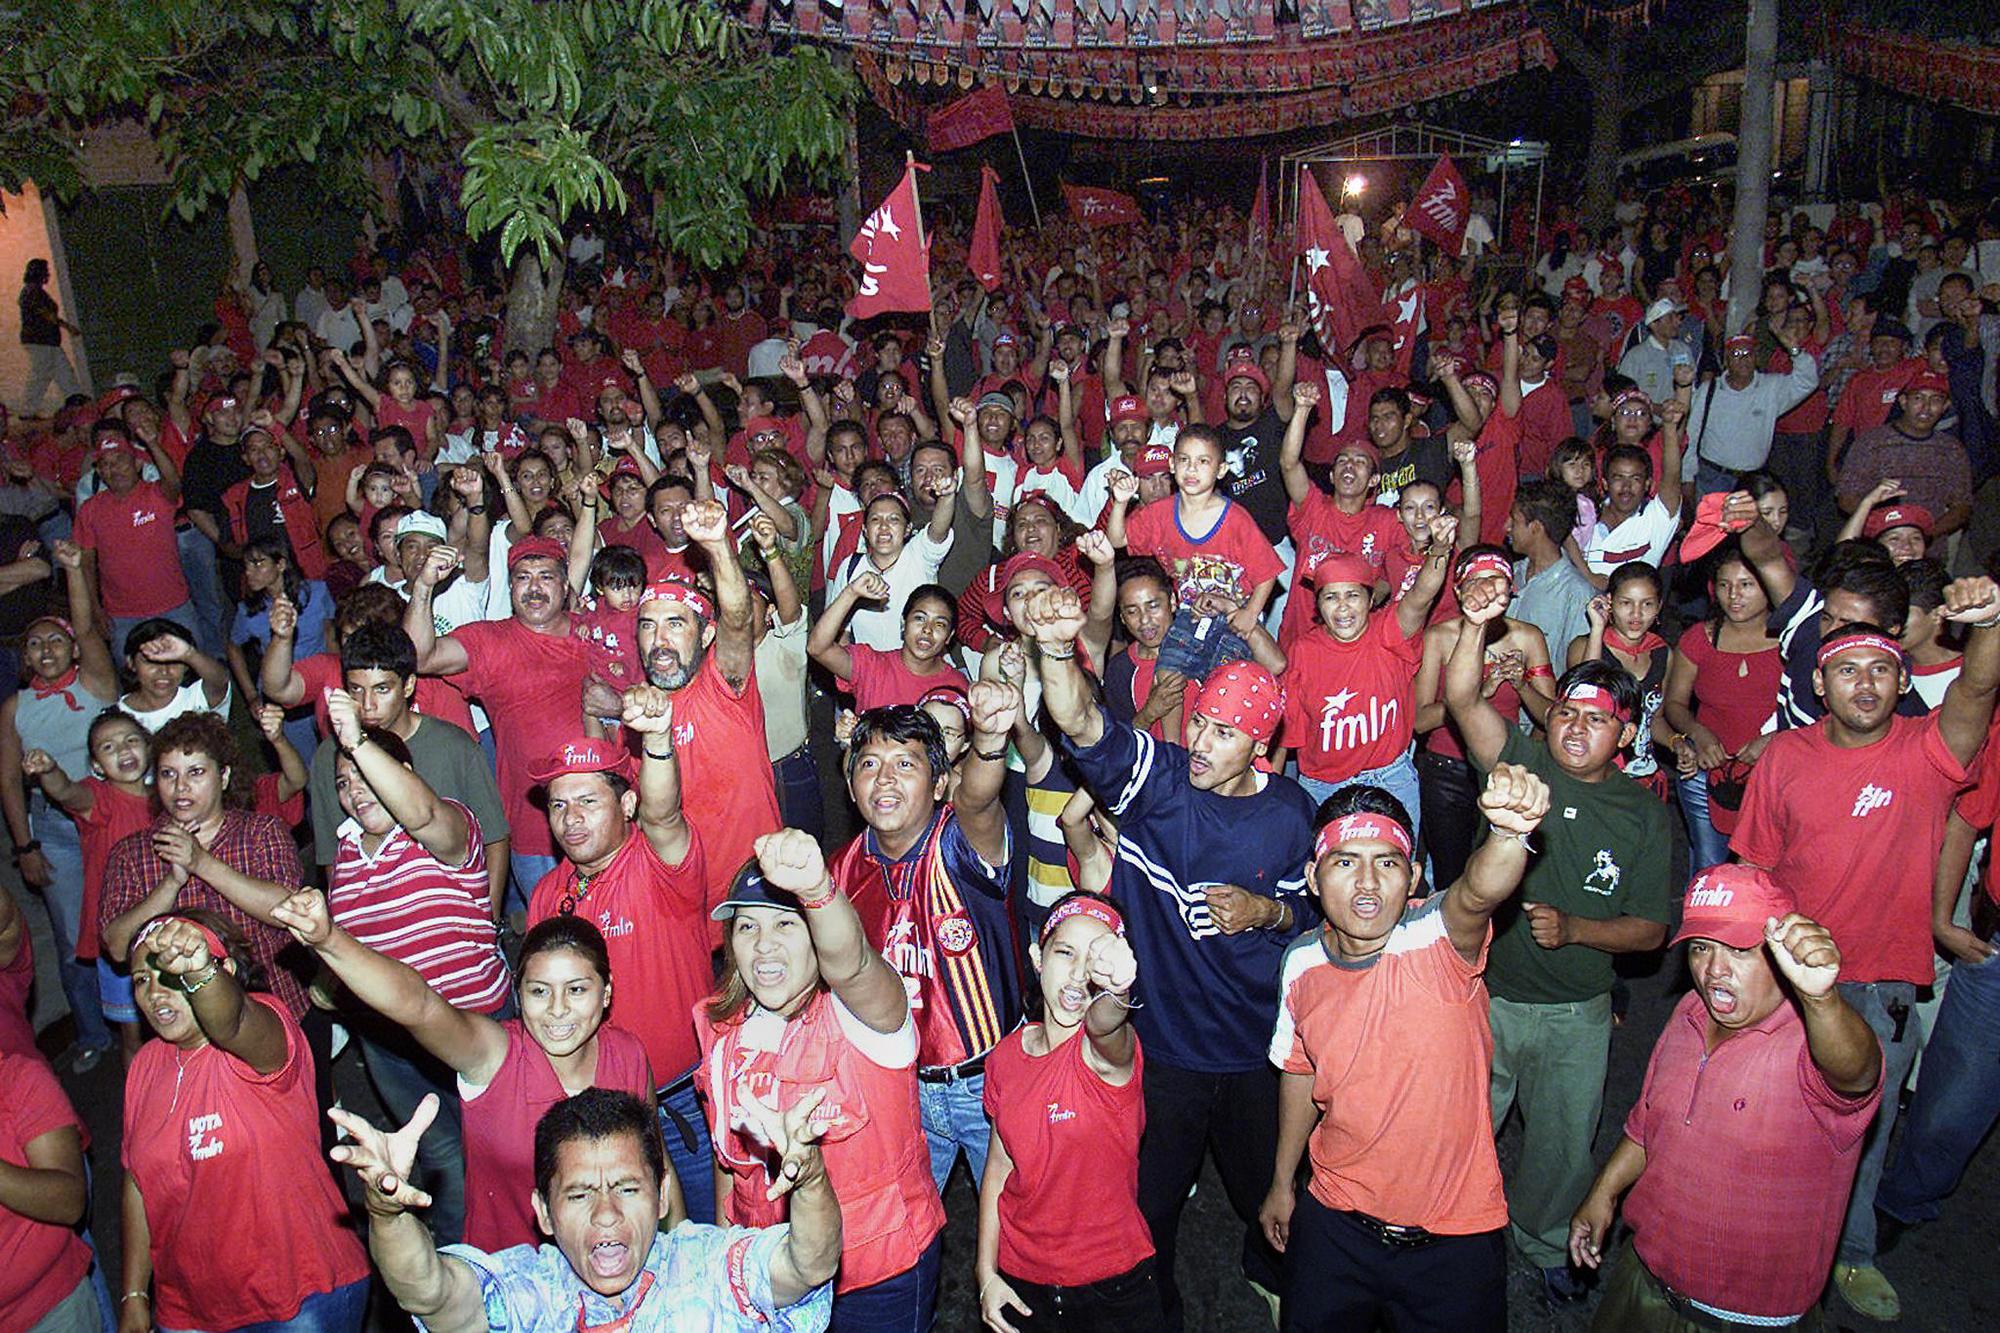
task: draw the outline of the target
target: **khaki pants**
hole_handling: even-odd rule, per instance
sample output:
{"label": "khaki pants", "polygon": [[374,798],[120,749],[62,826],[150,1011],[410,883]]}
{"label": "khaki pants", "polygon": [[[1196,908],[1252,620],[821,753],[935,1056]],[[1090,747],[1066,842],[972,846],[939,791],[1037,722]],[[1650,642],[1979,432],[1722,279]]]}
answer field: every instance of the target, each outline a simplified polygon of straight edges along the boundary
{"label": "khaki pants", "polygon": [[1513,1108],[1520,1109],[1524,1132],[1520,1159],[1507,1189],[1511,1235],[1524,1258],[1539,1269],[1567,1265],[1569,1219],[1596,1177],[1592,1146],[1601,1112],[1611,1026],[1611,1007],[1609,994],[1574,1003],[1524,1004],[1493,997],[1489,1004],[1494,1047],[1490,1088],[1493,1121],[1496,1134]]}
{"label": "khaki pants", "polygon": [[[1629,1236],[1615,1257],[1591,1328],[1594,1333],[1730,1333],[1734,1330],[1773,1327],[1744,1324],[1722,1318],[1677,1302],[1639,1259]],[[1777,1327],[1811,1333],[1823,1327],[1820,1311],[1816,1305],[1795,1322]]]}

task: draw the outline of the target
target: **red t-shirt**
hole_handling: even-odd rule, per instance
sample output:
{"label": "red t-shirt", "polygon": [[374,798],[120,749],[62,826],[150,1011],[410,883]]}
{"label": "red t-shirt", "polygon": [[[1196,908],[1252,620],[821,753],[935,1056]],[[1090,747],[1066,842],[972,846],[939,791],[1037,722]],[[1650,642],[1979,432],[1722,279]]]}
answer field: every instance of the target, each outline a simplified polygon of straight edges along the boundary
{"label": "red t-shirt", "polygon": [[1283,743],[1296,749],[1301,774],[1317,781],[1340,782],[1397,760],[1410,750],[1415,705],[1414,682],[1423,647],[1422,631],[1406,639],[1392,607],[1373,612],[1363,633],[1353,643],[1342,643],[1322,626],[1301,635],[1288,651]]}
{"label": "red t-shirt", "polygon": [[[30,1329],[73,1291],[88,1271],[93,1257],[88,1246],[69,1227],[34,1221],[8,1208],[0,1208],[0,1329]],[[87,1144],[88,1134],[47,1064],[39,1057],[0,1050],[0,1160],[17,1167],[27,1167],[27,1145],[43,1135],[73,1125]]]}
{"label": "red t-shirt", "polygon": [[[1989,731],[1988,738],[1974,767],[1975,786],[1961,796],[1956,806],[1956,814],[1976,830],[1984,831],[1991,828],[2000,817],[2000,747],[1993,732]],[[1989,858],[1983,881],[1986,892],[1996,903],[2000,903],[2000,858]],[[2000,729],[2000,719],[1996,719],[1996,729]]]}
{"label": "red t-shirt", "polygon": [[107,781],[93,776],[83,779],[83,784],[95,794],[91,811],[76,819],[83,866],[83,892],[76,955],[83,962],[99,958],[102,937],[98,929],[105,871],[114,845],[127,835],[150,827],[153,819],[151,796],[131,796]]}
{"label": "red t-shirt", "polygon": [[572,614],[573,634],[586,644],[589,673],[595,678],[621,691],[644,682],[644,669],[637,650],[636,609],[618,611],[607,602],[586,596],[582,608]]}
{"label": "red t-shirt", "polygon": [[[490,1083],[476,1090],[460,1085],[465,1152],[465,1242],[490,1254],[518,1245],[538,1245],[544,1242],[532,1209],[534,1130],[543,1113],[569,1097],[546,1055],[515,1018],[504,1023],[509,1047]],[[597,1059],[592,1086],[631,1094],[645,1100],[656,1085],[639,1038],[607,1022],[596,1033]],[[616,998],[622,1006],[627,996],[621,989]]]}
{"label": "red t-shirt", "polygon": [[[470,734],[477,734],[470,707],[460,689],[445,678],[419,676],[411,703],[418,713],[456,725]],[[294,670],[305,683],[306,697],[313,706],[319,734],[323,739],[331,735],[324,697],[324,690],[344,687],[344,678],[337,653],[324,652],[294,661]]]}
{"label": "red t-shirt", "polygon": [[1860,982],[1903,981],[1926,986],[1934,977],[1930,924],[1933,866],[1954,797],[1968,785],[1968,773],[1942,739],[1936,713],[1922,718],[1895,717],[1885,737],[1860,748],[1841,748],[1828,739],[1826,721],[1777,734],[1753,767],[1731,848],[1744,861],[1770,869],[1777,882],[1794,895],[1798,911],[1829,928],[1843,956],[1842,978]]}
{"label": "red t-shirt", "polygon": [[1909,359],[1896,364],[1885,371],[1871,365],[1854,373],[1843,388],[1831,415],[1832,424],[1837,427],[1848,427],[1856,435],[1886,424],[1905,383],[1923,366],[1919,360]]}
{"label": "red t-shirt", "polygon": [[[1522,435],[1521,417],[1508,418],[1496,405],[1478,434],[1475,466],[1481,497],[1479,543],[1504,545],[1509,516],[1518,481],[1517,451]],[[1455,476],[1449,483],[1446,495],[1447,503],[1456,509],[1463,504],[1463,487]]]}
{"label": "red t-shirt", "polygon": [[[1776,710],[1776,700],[1783,673],[1783,658],[1776,642],[1758,652],[1745,654],[1720,650],[1710,642],[1707,624],[1691,626],[1679,638],[1677,648],[1697,670],[1691,688],[1697,719],[1714,734],[1725,749],[1733,754],[1760,734]],[[1735,830],[1740,813],[1710,801],[1710,825],[1726,836]]]}
{"label": "red t-shirt", "polygon": [[36,1035],[29,1016],[29,998],[35,979],[34,959],[30,932],[24,923],[19,933],[19,946],[13,960],[0,969],[0,1053],[20,1054],[39,1060],[44,1059],[36,1043]]}
{"label": "red t-shirt", "polygon": [[435,404],[422,397],[414,398],[407,407],[385,392],[380,398],[375,409],[378,428],[400,426],[408,430],[419,455],[425,457],[430,456],[429,425],[436,412]]}
{"label": "red t-shirt", "polygon": [[1335,553],[1359,555],[1387,580],[1387,562],[1392,553],[1409,543],[1394,509],[1368,500],[1357,514],[1343,512],[1333,497],[1313,486],[1304,501],[1287,506],[1287,523],[1297,554],[1295,569],[1300,577],[1299,595],[1289,598],[1280,626],[1279,641],[1288,648],[1295,637],[1312,627],[1317,621],[1316,595],[1302,581],[1315,564]]}
{"label": "red t-shirt", "polygon": [[575,864],[564,860],[538,882],[531,893],[527,918],[530,926],[562,913],[565,901],[604,933],[611,962],[619,1025],[639,1038],[660,1084],[673,1082],[692,1067],[699,1055],[691,1014],[715,986],[707,933],[706,867],[699,828],[694,826],[688,847],[678,865],[665,865],[644,833],[635,826],[626,842],[580,896]]}
{"label": "red t-shirt", "polygon": [[599,523],[599,533],[603,546],[621,545],[637,551],[645,560],[649,580],[665,576],[661,572],[669,555],[664,539],[648,517],[643,515],[629,527],[620,518],[612,517]]}
{"label": "red t-shirt", "polygon": [[905,664],[900,651],[886,651],[856,644],[849,646],[851,673],[843,683],[848,685],[859,711],[885,706],[917,704],[924,694],[942,686],[951,686],[969,694],[969,685],[963,673],[945,663],[928,675],[914,674]]}
{"label": "red t-shirt", "polygon": [[1543,475],[1556,447],[1575,434],[1574,422],[1558,370],[1552,367],[1545,382],[1524,394],[1518,419],[1521,427],[1518,461],[1520,474],[1531,477]]}
{"label": "red t-shirt", "polygon": [[[709,651],[691,681],[673,695],[674,739],[679,750],[684,815],[700,833],[706,865],[708,909],[722,902],[738,870],[752,857],[754,839],[782,827],[766,743],[764,712],[753,671],[740,692],[732,690]],[[720,943],[721,923],[711,922],[708,934],[710,946]]]}
{"label": "red t-shirt", "polygon": [[187,603],[190,593],[181,570],[174,524],[176,508],[155,483],[142,481],[121,496],[106,490],[93,495],[79,507],[74,523],[74,540],[83,549],[96,552],[99,585],[105,613],[118,619],[154,616]]}
{"label": "red t-shirt", "polygon": [[[123,1159],[143,1198],[154,1267],[154,1318],[159,1327],[228,1329],[294,1317],[306,1297],[366,1278],[371,1270],[361,1243],[347,1223],[347,1206],[321,1156],[313,1058],[297,1023],[271,996],[252,992],[247,1002],[264,1005],[285,1028],[286,1061],[279,1069],[264,1075],[212,1044],[188,1053],[161,1039],[146,1042],[134,1058],[125,1083]],[[255,1245],[218,1243],[224,1237],[256,1237]]]}
{"label": "red t-shirt", "polygon": [[1148,505],[1127,516],[1127,552],[1157,557],[1176,581],[1181,605],[1189,605],[1205,591],[1218,591],[1235,600],[1246,599],[1258,584],[1277,577],[1285,567],[1248,513],[1233,501],[1225,500],[1221,517],[1201,537],[1189,533],[1180,525],[1180,502],[1177,496],[1166,502]]}
{"label": "red t-shirt", "polygon": [[510,828],[514,855],[546,856],[554,853],[546,815],[531,799],[535,784],[528,772],[583,728],[582,691],[589,669],[584,641],[567,633],[542,635],[511,619],[462,625],[450,635],[466,653],[468,667],[458,679],[467,694],[480,700],[489,716],[497,755],[497,779]]}
{"label": "red t-shirt", "polygon": [[1144,1126],[1143,1055],[1134,1039],[1134,1071],[1123,1086],[1108,1085],[1085,1060],[1081,1033],[1043,1057],[1029,1056],[1019,1028],[994,1047],[987,1057],[983,1104],[1013,1164],[998,1201],[999,1267],[1008,1275],[1039,1284],[1068,1287],[1083,1286],[1123,1274],[1154,1253],[1150,1232],[1138,1207],[1138,1152]]}

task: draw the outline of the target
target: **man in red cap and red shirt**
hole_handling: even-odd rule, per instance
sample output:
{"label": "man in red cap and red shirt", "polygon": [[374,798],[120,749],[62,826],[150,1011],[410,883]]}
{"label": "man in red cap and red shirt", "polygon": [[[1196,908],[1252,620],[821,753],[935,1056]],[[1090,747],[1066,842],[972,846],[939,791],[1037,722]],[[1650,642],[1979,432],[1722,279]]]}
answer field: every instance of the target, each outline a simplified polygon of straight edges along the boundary
{"label": "man in red cap and red shirt", "polygon": [[1653,1049],[1641,1094],[1625,1122],[1623,1137],[1570,1223],[1570,1252],[1579,1267],[1600,1267],[1621,1194],[1633,1236],[1616,1256],[1593,1327],[1608,1330],[1678,1330],[1695,1327],[1796,1326],[1818,1302],[1838,1241],[1838,1226],[1861,1155],[1861,1141],[1882,1094],[1882,1054],[1873,1032],[1837,987],[1843,956],[1828,928],[1794,910],[1791,896],[1763,870],[1725,863],[1705,870],[1692,881],[1675,943],[1686,941],[1695,990],[1682,998]]}
{"label": "man in red cap and red shirt", "polygon": [[691,1076],[699,1054],[692,1013],[714,989],[708,925],[707,870],[701,838],[683,812],[683,777],[674,735],[677,725],[675,697],[657,686],[639,685],[625,692],[616,711],[626,732],[640,740],[636,779],[631,754],[616,742],[573,735],[544,752],[529,776],[546,792],[546,826],[561,857],[535,886],[527,908],[530,926],[557,915],[574,914],[588,918],[603,934],[617,985],[618,1024],[642,1040],[656,1081],[660,1124],[691,1221],[714,1220],[713,1166],[706,1122],[694,1099]]}
{"label": "man in red cap and red shirt", "polygon": [[1035,593],[1020,614],[1038,649],[1043,710],[1059,729],[1079,776],[1101,795],[1120,835],[1108,893],[1125,913],[1146,994],[1134,1020],[1146,1053],[1146,1130],[1139,1161],[1139,1202],[1153,1236],[1168,1329],[1181,1327],[1181,1301],[1172,1277],[1180,1216],[1206,1156],[1213,1153],[1231,1205],[1246,1225],[1245,1272],[1265,1292],[1278,1291],[1280,1262],[1255,1222],[1270,1182],[1277,1143],[1277,1077],[1266,1057],[1283,950],[1313,918],[1303,874],[1313,837],[1314,802],[1294,781],[1259,769],[1284,711],[1284,690],[1268,670],[1251,662],[1233,662],[1214,671],[1200,690],[1182,746],[1163,742],[1110,716],[1075,657],[1086,614],[1073,589],[1051,586]]}
{"label": "man in red cap and red shirt", "polygon": [[454,676],[466,695],[480,700],[491,722],[497,756],[497,779],[512,834],[513,885],[507,898],[510,910],[520,910],[537,881],[555,866],[555,852],[546,821],[530,799],[534,782],[526,767],[584,728],[583,689],[591,670],[584,639],[573,637],[567,605],[567,552],[562,545],[547,537],[528,537],[516,542],[507,554],[511,616],[504,620],[472,622],[439,636],[432,604],[433,591],[449,565],[448,547],[442,559],[428,559],[409,581],[410,602],[403,619],[423,675]]}
{"label": "man in red cap and red shirt", "polygon": [[1926,368],[1910,376],[1897,398],[1898,412],[1888,423],[1860,433],[1849,450],[1839,472],[1837,499],[1843,511],[1854,512],[1877,484],[1891,478],[1900,482],[1904,500],[1927,510],[1934,518],[1932,539],[1949,535],[1964,527],[1971,514],[1974,488],[1970,459],[1957,437],[1936,430],[1952,403],[1947,376]]}
{"label": "man in red cap and red shirt", "polygon": [[[1741,861],[1767,869],[1796,895],[1799,909],[1831,930],[1846,959],[1841,992],[1873,1028],[1884,1049],[1887,1087],[1901,1088],[1921,1042],[1921,1019],[1912,1020],[1917,990],[1934,980],[1932,925],[1933,871],[1954,797],[1969,783],[1969,767],[1985,741],[2000,686],[2000,587],[1986,577],[1957,580],[1944,589],[1945,618],[1970,626],[1962,670],[1935,711],[1917,718],[1897,715],[1897,700],[1910,684],[1907,660],[1899,640],[1872,624],[1851,624],[1824,638],[1813,681],[1827,712],[1817,723],[1778,733],[1753,768],[1731,847]],[[1894,1319],[1900,1308],[1894,1289],[1876,1266],[1874,1197],[1897,1111],[1897,1098],[1884,1098],[1859,1166],[1834,1276],[1846,1302],[1869,1318]]]}
{"label": "man in red cap and red shirt", "polygon": [[[108,620],[113,656],[123,654],[125,632],[148,617],[165,616],[194,631],[196,621],[181,566],[174,516],[180,497],[180,471],[157,443],[140,446],[116,422],[106,422],[93,432],[93,461],[103,487],[80,505],[74,522],[74,539],[83,551],[83,577]],[[159,481],[143,481],[141,468],[150,460],[158,471]]]}

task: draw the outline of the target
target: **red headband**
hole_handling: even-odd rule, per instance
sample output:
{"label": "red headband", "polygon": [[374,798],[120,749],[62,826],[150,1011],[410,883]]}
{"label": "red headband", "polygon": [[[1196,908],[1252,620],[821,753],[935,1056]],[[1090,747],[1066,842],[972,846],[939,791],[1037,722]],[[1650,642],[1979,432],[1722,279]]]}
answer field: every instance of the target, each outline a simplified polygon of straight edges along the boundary
{"label": "red headband", "polygon": [[1370,812],[1357,812],[1332,821],[1322,829],[1315,843],[1314,858],[1315,863],[1330,849],[1350,841],[1377,840],[1390,843],[1406,858],[1412,857],[1414,844],[1409,831],[1399,822],[1389,816]]}
{"label": "red headband", "polygon": [[1045,922],[1038,936],[1038,943],[1045,944],[1062,923],[1074,917],[1085,916],[1098,921],[1120,936],[1125,934],[1123,917],[1113,905],[1092,898],[1079,896],[1071,898],[1055,907]]}
{"label": "red headband", "polygon": [[1840,654],[1859,649],[1872,649],[1884,652],[1894,657],[1900,666],[1906,664],[1906,654],[1899,642],[1884,635],[1869,633],[1863,633],[1838,637],[1822,646],[1817,656],[1816,667],[1824,668],[1829,661]]}
{"label": "red headband", "polygon": [[1611,691],[1600,686],[1588,684],[1574,684],[1562,694],[1561,700],[1565,702],[1574,701],[1594,707],[1624,722],[1630,720],[1630,711],[1620,705]]}
{"label": "red headband", "polygon": [[1490,551],[1473,556],[1464,561],[1458,574],[1455,586],[1460,586],[1472,579],[1496,574],[1506,579],[1511,587],[1515,574],[1512,565],[1504,556]]}
{"label": "red headband", "polygon": [[212,928],[184,916],[165,914],[145,924],[131,940],[128,951],[128,956],[136,956],[142,942],[170,922],[177,921],[194,927],[202,937],[210,952],[212,960],[218,963],[229,958],[229,951],[223,940]]}
{"label": "red headband", "polygon": [[714,605],[709,598],[693,585],[681,580],[668,578],[649,584],[641,595],[641,603],[662,600],[683,604],[706,620],[713,621],[715,617]]}

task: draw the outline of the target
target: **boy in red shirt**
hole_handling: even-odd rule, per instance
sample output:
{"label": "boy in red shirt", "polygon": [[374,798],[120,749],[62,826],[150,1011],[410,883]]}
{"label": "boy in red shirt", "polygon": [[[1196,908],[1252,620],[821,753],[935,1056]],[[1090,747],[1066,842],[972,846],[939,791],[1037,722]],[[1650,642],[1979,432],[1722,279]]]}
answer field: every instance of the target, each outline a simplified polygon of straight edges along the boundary
{"label": "boy in red shirt", "polygon": [[[83,576],[108,620],[114,652],[120,650],[125,634],[144,619],[163,615],[191,628],[195,623],[187,584],[182,574],[174,520],[180,499],[180,471],[157,444],[135,445],[122,426],[105,422],[95,434],[94,464],[103,486],[77,509],[73,539],[84,551]],[[149,458],[159,473],[157,482],[142,481],[141,467]]]}

